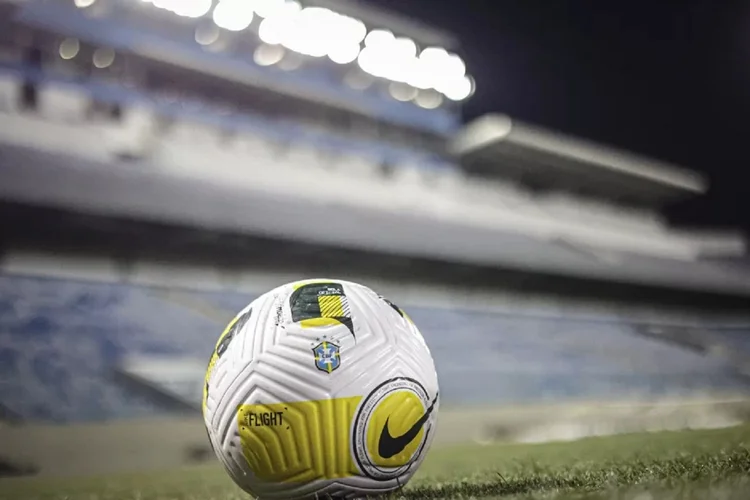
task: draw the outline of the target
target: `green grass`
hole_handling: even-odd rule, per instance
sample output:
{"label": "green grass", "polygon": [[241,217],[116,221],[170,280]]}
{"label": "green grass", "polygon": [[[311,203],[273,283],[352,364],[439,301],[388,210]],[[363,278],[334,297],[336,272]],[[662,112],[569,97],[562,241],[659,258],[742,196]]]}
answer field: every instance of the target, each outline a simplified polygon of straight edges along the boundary
{"label": "green grass", "polygon": [[[655,499],[750,499],[750,424],[727,429],[627,435],[539,445],[506,445],[445,447],[433,450],[412,482],[402,491],[391,497],[409,500],[427,498],[578,499],[650,500]],[[215,466],[204,466],[171,471],[89,478],[30,479],[0,481],[0,500],[38,499],[95,500],[231,500],[248,498]]]}

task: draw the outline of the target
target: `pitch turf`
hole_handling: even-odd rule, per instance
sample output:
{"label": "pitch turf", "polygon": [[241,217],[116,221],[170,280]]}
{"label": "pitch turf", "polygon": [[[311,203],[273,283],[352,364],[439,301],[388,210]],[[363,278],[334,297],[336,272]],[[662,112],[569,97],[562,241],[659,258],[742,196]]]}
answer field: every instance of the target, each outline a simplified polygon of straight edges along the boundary
{"label": "pitch turf", "polygon": [[[586,499],[650,500],[663,499],[750,499],[750,424],[727,429],[639,434],[587,439],[575,442],[537,445],[515,445],[465,446],[435,449],[429,455],[418,474],[406,488],[390,498],[417,499],[425,498]],[[216,466],[207,466],[173,471],[79,479],[72,478],[7,480],[0,481],[0,500],[38,499],[83,500],[230,500],[247,499]]]}

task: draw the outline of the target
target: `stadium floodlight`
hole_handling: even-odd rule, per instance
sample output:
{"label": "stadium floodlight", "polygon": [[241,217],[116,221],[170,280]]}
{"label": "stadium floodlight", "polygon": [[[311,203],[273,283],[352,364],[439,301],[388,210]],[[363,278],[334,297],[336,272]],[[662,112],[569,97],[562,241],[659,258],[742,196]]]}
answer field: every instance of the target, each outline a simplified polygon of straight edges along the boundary
{"label": "stadium floodlight", "polygon": [[74,0],[74,3],[76,7],[81,8],[86,8],[91,6],[97,1],[95,0]]}
{"label": "stadium floodlight", "polygon": [[212,0],[141,0],[142,3],[152,4],[154,7],[171,12],[181,17],[199,18],[207,14],[210,10],[212,6]]}
{"label": "stadium floodlight", "polygon": [[366,72],[374,76],[385,78],[397,82],[406,83],[413,79],[412,75],[417,64],[417,47],[414,41],[408,38],[401,37],[397,38],[388,30],[373,30],[365,38],[365,48],[359,59],[360,67]]}
{"label": "stadium floodlight", "polygon": [[437,47],[427,47],[419,54],[420,68],[431,80],[431,88],[435,88],[447,79],[459,78],[461,74],[454,75],[450,73],[449,63],[450,59],[448,52],[441,48]]}
{"label": "stadium floodlight", "polygon": [[220,35],[219,28],[215,24],[207,23],[202,23],[195,29],[195,39],[197,43],[201,45],[206,46],[213,44],[219,40]]}
{"label": "stadium floodlight", "polygon": [[418,94],[418,90],[411,86],[407,84],[395,81],[390,83],[389,88],[389,94],[395,99],[399,101],[404,102],[410,101],[416,98]]}
{"label": "stadium floodlight", "polygon": [[357,59],[358,65],[364,72],[376,77],[383,78],[388,78],[390,60],[388,58],[388,54],[372,47],[366,46],[360,53]]}
{"label": "stadium floodlight", "polygon": [[429,66],[425,64],[423,60],[419,58],[416,58],[407,77],[407,83],[418,89],[425,90],[432,88],[435,80]]}
{"label": "stadium floodlight", "polygon": [[[397,37],[388,29],[374,29],[368,32],[363,21],[320,7],[302,7],[297,0],[218,0],[212,15],[215,26],[230,31],[242,31],[249,27],[256,15],[262,18],[258,31],[259,38],[265,45],[280,45],[294,53],[316,58],[327,57],[334,63],[344,65],[356,61],[363,72],[372,76],[404,84],[394,87],[399,100],[416,100],[421,94],[417,91],[434,89],[452,100],[464,100],[474,92],[474,82],[466,73],[466,66],[461,57],[440,47],[426,47],[420,53],[414,40],[404,37]],[[183,17],[199,18],[210,12],[214,0],[140,0]],[[259,51],[261,64],[292,63],[282,56],[278,61],[278,51],[269,52],[265,48]],[[218,39],[218,34],[204,30],[196,33],[196,41],[203,45],[209,45]],[[82,7],[93,4],[96,0],[76,0],[76,4]],[[427,103],[426,108],[431,108],[436,99],[423,98],[421,105]]]}
{"label": "stadium floodlight", "polygon": [[442,95],[438,92],[432,89],[425,90],[420,90],[414,100],[415,104],[425,109],[434,109],[439,107],[443,103],[443,99]]}
{"label": "stadium floodlight", "polygon": [[78,39],[74,38],[67,38],[62,41],[59,47],[59,54],[61,58],[65,60],[69,60],[75,58],[79,54],[80,48],[80,43]]}
{"label": "stadium floodlight", "polygon": [[437,90],[444,94],[448,98],[454,101],[461,101],[466,99],[472,95],[474,91],[474,81],[469,75],[464,75],[457,79],[452,79],[446,80],[438,86]]}
{"label": "stadium floodlight", "polygon": [[254,53],[254,61],[260,66],[270,66],[278,63],[283,59],[285,51],[283,47],[279,45],[260,44],[256,49]]}
{"label": "stadium floodlight", "polygon": [[92,60],[94,66],[99,69],[103,69],[111,66],[114,62],[116,55],[114,50],[110,48],[99,48],[94,52]]}
{"label": "stadium floodlight", "polygon": [[387,49],[392,62],[389,74],[389,78],[394,81],[404,83],[408,82],[416,65],[416,60],[417,46],[413,40],[406,38],[396,38]]}
{"label": "stadium floodlight", "polygon": [[331,48],[328,53],[329,59],[335,63],[340,64],[348,64],[356,60],[360,52],[360,48],[359,44],[353,43],[343,43]]}
{"label": "stadium floodlight", "polygon": [[364,39],[367,33],[366,27],[362,21],[333,12],[332,11],[329,23],[330,28],[331,40],[327,55],[334,62],[338,64],[347,64],[356,60],[360,51],[360,44]]}
{"label": "stadium floodlight", "polygon": [[341,15],[326,8],[316,7],[299,8],[299,4],[286,2],[284,9],[278,9],[262,21],[258,33],[260,40],[268,44],[279,44],[296,53],[312,57],[322,57],[327,55],[331,60],[339,64],[346,64],[355,60],[359,54],[360,44],[367,31],[362,22],[350,17]]}
{"label": "stadium floodlight", "polygon": [[292,29],[297,14],[301,11],[300,3],[287,1],[283,3],[283,7],[274,11],[272,15],[266,15],[260,25],[258,34],[262,42],[273,45],[281,44],[287,36],[288,31]]}
{"label": "stadium floodlight", "polygon": [[301,7],[298,2],[286,0],[245,0],[251,6],[257,15],[263,18],[268,18],[283,14],[290,11],[299,11]]}
{"label": "stadium floodlight", "polygon": [[373,81],[371,76],[356,68],[353,68],[345,75],[344,80],[345,84],[351,88],[357,90],[362,90],[366,89],[372,85]]}
{"label": "stadium floodlight", "polygon": [[416,57],[417,51],[417,47],[415,42],[409,38],[399,37],[392,42],[391,49],[396,55],[407,58],[411,59]]}
{"label": "stadium floodlight", "polygon": [[[336,64],[345,65],[356,61],[363,72],[372,76],[404,84],[396,89],[409,89],[410,100],[416,101],[420,90],[436,90],[454,101],[464,100],[474,93],[474,81],[466,73],[466,66],[461,57],[440,47],[427,47],[419,52],[417,44],[409,38],[396,36],[388,29],[374,29],[369,32],[361,20],[335,12],[327,8],[311,6],[303,8],[297,0],[218,0],[212,15],[214,23],[219,27],[231,31],[241,31],[249,27],[256,15],[262,18],[258,31],[259,38],[265,45],[280,45],[294,53],[317,58],[326,57]],[[214,0],[140,0],[184,17],[202,17],[210,11]],[[203,45],[209,45],[218,39],[218,33],[196,32],[196,40]],[[420,106],[428,108],[435,102],[435,98],[423,98]],[[78,6],[91,5],[96,0],[75,0]],[[275,61],[267,64],[276,64],[275,57],[260,57],[261,61]],[[282,57],[281,62],[291,64],[291,59]],[[398,90],[399,98],[407,93]],[[301,63],[301,59],[295,58],[295,65]],[[266,54],[265,48],[260,54]]]}
{"label": "stadium floodlight", "polygon": [[466,73],[466,67],[464,61],[458,55],[453,53],[449,53],[445,63],[446,65],[446,71],[453,75],[459,75],[464,76]]}
{"label": "stadium floodlight", "polygon": [[[401,98],[405,94],[402,89],[424,90],[436,89],[450,99],[459,101],[468,98],[474,90],[473,80],[467,76],[465,64],[458,54],[450,53],[441,47],[427,47],[417,55],[417,47],[412,39],[401,37],[397,38],[390,31],[377,29],[368,33],[364,40],[365,46],[357,59],[361,70],[373,76],[383,78],[396,82],[407,84],[407,87],[396,86],[391,88],[391,94],[398,100],[413,100],[416,93],[410,90],[409,94],[414,96],[408,99]],[[436,99],[426,99],[427,106],[422,106],[429,108]],[[398,89],[394,95],[393,88]]]}
{"label": "stadium floodlight", "polygon": [[302,64],[302,57],[295,53],[290,52],[285,55],[285,57],[279,62],[278,67],[285,71],[292,71],[296,70],[300,68]]}
{"label": "stadium floodlight", "polygon": [[172,6],[172,12],[181,17],[198,18],[202,17],[208,13],[212,6],[212,0],[174,0],[171,2]]}
{"label": "stadium floodlight", "polygon": [[284,27],[282,22],[280,22],[278,18],[265,18],[260,24],[258,34],[261,41],[267,44],[274,45],[280,44],[283,39],[283,31]]}
{"label": "stadium floodlight", "polygon": [[367,33],[366,25],[360,20],[347,16],[339,14],[335,14],[337,18],[338,29],[341,38],[351,43],[360,44],[364,39]]}
{"label": "stadium floodlight", "polygon": [[395,37],[392,32],[387,30],[377,29],[369,32],[364,39],[364,43],[366,48],[371,48],[377,50],[382,47],[390,45],[395,39]]}
{"label": "stadium floodlight", "polygon": [[287,18],[289,25],[281,44],[287,48],[301,54],[313,57],[322,57],[326,55],[335,40],[335,32],[334,13],[328,9],[316,7],[309,7],[303,9],[296,15]]}
{"label": "stadium floodlight", "polygon": [[367,34],[364,40],[365,47],[361,52],[358,58],[359,65],[363,71],[377,77],[388,78],[391,52],[389,51],[395,40],[393,33],[387,30],[376,29]]}
{"label": "stadium floodlight", "polygon": [[214,9],[213,14],[213,19],[218,27],[231,31],[241,31],[249,27],[252,22],[254,15],[252,4],[246,0],[220,0]]}
{"label": "stadium floodlight", "polygon": [[464,62],[457,54],[451,53],[440,47],[427,47],[420,53],[417,67],[413,75],[414,81],[410,82],[418,88],[434,88],[452,100],[462,100],[468,98],[473,91],[474,85],[472,79],[466,75],[466,67]]}

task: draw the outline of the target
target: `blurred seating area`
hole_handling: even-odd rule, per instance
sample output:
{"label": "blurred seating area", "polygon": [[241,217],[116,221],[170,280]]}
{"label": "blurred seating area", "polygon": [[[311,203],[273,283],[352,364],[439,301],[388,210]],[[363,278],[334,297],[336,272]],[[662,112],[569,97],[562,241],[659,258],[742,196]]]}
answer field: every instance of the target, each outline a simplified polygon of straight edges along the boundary
{"label": "blurred seating area", "polygon": [[[246,293],[206,292],[48,278],[5,275],[0,275],[0,399],[6,410],[26,420],[51,422],[104,420],[164,414],[173,408],[123,383],[118,373],[125,369],[197,407],[205,361],[224,322],[254,297]],[[445,407],[459,407],[465,404],[489,406],[507,403],[637,399],[742,392],[743,379],[723,358],[703,354],[637,334],[644,320],[603,313],[584,316],[571,312],[552,315],[532,306],[514,308],[512,312],[479,312],[458,308],[422,307],[403,304],[426,336],[438,368]],[[713,319],[702,325],[707,331],[722,325],[721,319]],[[734,325],[745,334],[750,327]]]}
{"label": "blurred seating area", "polygon": [[109,165],[101,168],[145,168],[203,180],[215,185],[232,185],[318,203],[354,205],[378,210],[408,212],[424,217],[466,225],[520,233],[540,240],[677,259],[695,259],[718,247],[745,245],[732,238],[672,231],[656,212],[626,208],[560,194],[533,194],[507,182],[466,175],[452,161],[419,147],[399,146],[380,140],[354,138],[302,123],[271,119],[261,115],[166,94],[148,93],[131,85],[87,79],[68,79],[26,68],[7,69],[0,73],[0,142],[56,154],[79,156]]}
{"label": "blurred seating area", "polygon": [[[243,145],[249,146],[245,152],[253,153],[257,147],[265,144],[267,149],[280,149],[292,144],[315,149],[322,154],[349,154],[364,157],[375,165],[408,163],[440,167],[440,158],[417,149],[343,136],[313,125],[290,120],[278,119],[233,109],[227,104],[213,103],[193,97],[166,92],[157,93],[107,80],[72,78],[24,67],[6,68],[0,72],[0,111],[14,113],[26,109],[35,112],[37,117],[52,123],[81,127],[94,122],[121,134],[98,146],[104,148],[103,153],[142,156],[146,151],[127,150],[128,143],[117,144],[116,140],[124,133],[134,131],[145,125],[144,134],[153,131],[160,133],[166,142],[195,149],[215,148],[222,145],[222,138],[241,153]],[[97,147],[96,143],[86,143],[86,151]],[[24,95],[24,85],[34,89]],[[132,146],[139,141],[133,136]],[[70,148],[80,145],[74,142]],[[305,160],[316,159],[313,155]],[[249,139],[246,145],[242,139]]]}

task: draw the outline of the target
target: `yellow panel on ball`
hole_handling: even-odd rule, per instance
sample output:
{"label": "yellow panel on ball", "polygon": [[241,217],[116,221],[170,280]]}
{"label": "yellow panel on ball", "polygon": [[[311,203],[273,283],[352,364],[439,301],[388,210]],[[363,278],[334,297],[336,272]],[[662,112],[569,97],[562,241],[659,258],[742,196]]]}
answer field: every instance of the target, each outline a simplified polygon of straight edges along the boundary
{"label": "yellow panel on ball", "polygon": [[243,452],[250,468],[259,479],[270,482],[307,482],[319,479],[332,479],[359,475],[358,469],[352,458],[350,428],[361,396],[323,400],[271,404],[241,405],[238,410],[238,423]]}

